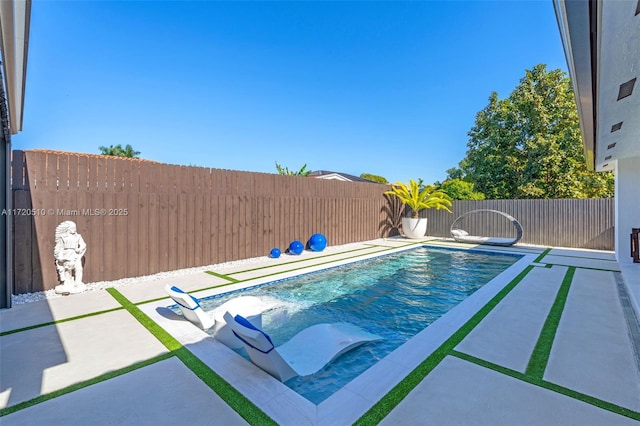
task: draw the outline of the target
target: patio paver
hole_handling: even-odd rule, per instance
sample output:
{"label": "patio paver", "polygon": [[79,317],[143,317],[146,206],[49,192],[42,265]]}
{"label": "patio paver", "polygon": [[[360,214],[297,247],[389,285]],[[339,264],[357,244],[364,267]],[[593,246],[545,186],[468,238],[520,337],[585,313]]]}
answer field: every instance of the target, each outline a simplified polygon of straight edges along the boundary
{"label": "patio paver", "polygon": [[138,425],[181,425],[186,424],[197,425],[216,424],[233,426],[248,424],[184,365],[177,358],[173,357],[114,378],[36,405],[1,418],[2,426],[45,424],[51,426],[74,426],[99,425],[110,426],[123,424]]}
{"label": "patio paver", "polygon": [[640,374],[635,354],[629,338],[628,327],[623,314],[613,273],[604,271],[578,269],[575,274],[550,356],[544,379],[558,384],[640,412]]}
{"label": "patio paver", "polygon": [[33,329],[0,337],[1,356],[0,361],[0,408],[16,404],[65,387],[77,383],[91,379],[102,374],[146,360],[167,352],[166,348],[127,312],[123,310],[119,310],[103,314]]}
{"label": "patio paver", "polygon": [[456,350],[494,363],[524,373],[536,343],[567,270],[567,268],[558,266],[551,268],[534,268],[516,288],[457,346]]}
{"label": "patio paver", "polygon": [[403,400],[380,424],[385,425],[509,425],[638,425],[636,421],[601,409],[594,406],[516,379],[454,357],[448,357]]}
{"label": "patio paver", "polygon": [[54,298],[15,306],[11,309],[3,310],[0,323],[0,332],[20,329],[37,325],[76,317],[102,311],[113,309],[117,309],[121,307],[106,291],[90,291],[85,293],[64,297]]}
{"label": "patio paver", "polygon": [[591,269],[599,269],[609,271],[620,271],[620,267],[615,260],[600,259],[587,257],[565,256],[552,255],[548,254],[542,259],[543,263],[566,266],[572,266]]}

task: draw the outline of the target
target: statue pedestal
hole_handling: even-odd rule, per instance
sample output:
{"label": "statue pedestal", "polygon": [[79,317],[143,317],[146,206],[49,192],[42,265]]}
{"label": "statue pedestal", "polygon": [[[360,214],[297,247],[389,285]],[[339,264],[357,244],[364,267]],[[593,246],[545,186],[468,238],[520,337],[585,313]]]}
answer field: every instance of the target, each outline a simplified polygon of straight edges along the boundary
{"label": "statue pedestal", "polygon": [[86,290],[87,288],[86,284],[80,283],[74,284],[76,283],[72,284],[64,284],[56,286],[55,289],[56,294],[75,294],[80,293]]}

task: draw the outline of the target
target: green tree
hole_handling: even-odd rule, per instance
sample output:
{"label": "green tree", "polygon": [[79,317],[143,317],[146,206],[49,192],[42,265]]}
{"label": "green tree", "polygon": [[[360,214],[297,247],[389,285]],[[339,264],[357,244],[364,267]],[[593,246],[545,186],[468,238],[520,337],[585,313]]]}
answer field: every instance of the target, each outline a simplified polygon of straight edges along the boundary
{"label": "green tree", "polygon": [[459,179],[463,179],[464,177],[464,173],[462,169],[458,167],[454,167],[447,170],[446,171],[447,175],[447,179],[445,180]]}
{"label": "green tree", "polygon": [[448,195],[453,200],[481,200],[485,199],[485,195],[483,193],[474,191],[474,184],[460,179],[451,179],[443,182],[439,187],[439,189]]}
{"label": "green tree", "polygon": [[126,145],[124,149],[121,144],[115,146],[111,145],[109,147],[101,146],[99,148],[101,154],[111,156],[133,158],[139,158],[140,152],[133,149],[131,145]]}
{"label": "green tree", "polygon": [[519,84],[507,99],[499,99],[495,91],[489,98],[489,104],[477,114],[475,124],[469,132],[468,150],[458,169],[454,168],[447,171],[450,177],[462,177],[475,185],[475,189],[491,199],[524,198],[568,198],[611,197],[613,193],[613,175],[609,173],[596,173],[588,170],[584,158],[578,116],[570,81],[566,74],[558,69],[547,72],[545,65],[540,64],[527,71]]}
{"label": "green tree", "polygon": [[360,178],[366,179],[372,181],[384,184],[388,184],[389,183],[386,178],[377,175],[365,173],[360,174]]}
{"label": "green tree", "polygon": [[285,175],[306,176],[308,176],[311,172],[312,171],[306,169],[307,165],[305,163],[300,170],[296,171],[292,171],[287,168],[289,167],[284,167],[284,168],[279,164],[276,161],[275,165],[279,175]]}

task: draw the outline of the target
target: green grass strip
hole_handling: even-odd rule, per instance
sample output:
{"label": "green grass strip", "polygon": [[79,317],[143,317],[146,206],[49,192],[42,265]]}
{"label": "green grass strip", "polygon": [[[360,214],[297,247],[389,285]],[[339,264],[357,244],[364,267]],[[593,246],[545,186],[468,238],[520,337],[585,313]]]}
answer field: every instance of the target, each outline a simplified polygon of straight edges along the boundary
{"label": "green grass strip", "polygon": [[[237,279],[233,282],[227,283],[206,288],[200,289],[197,291],[202,291],[216,288],[220,288],[228,285],[246,282],[285,274],[290,272],[303,271],[308,268],[329,265],[333,264],[335,261],[332,260],[324,262],[302,266],[296,268],[284,270],[246,279],[239,280]],[[370,253],[371,254],[379,254],[387,251],[399,249],[396,247],[390,247],[385,249]],[[281,264],[275,266],[280,266],[307,261],[312,259],[304,259]],[[355,259],[360,257],[363,255],[356,255],[354,256],[346,257],[338,260],[340,261]],[[233,274],[239,274],[256,270],[265,269],[270,267],[258,268],[250,270],[234,272]],[[216,275],[216,273],[208,271],[204,271],[213,275]],[[150,301],[145,301],[143,302],[139,302],[138,304],[148,303]],[[344,255],[345,252],[339,253]],[[335,265],[339,267],[343,265]],[[368,259],[362,259],[367,261]],[[229,276],[227,279],[231,279]],[[155,300],[161,300],[161,298]],[[220,274],[217,274],[225,277]]]}
{"label": "green grass strip", "polygon": [[[398,247],[380,246],[371,245],[370,247],[365,247],[333,253],[307,258],[303,258],[281,263],[275,263],[270,265],[262,266],[230,273],[232,275],[240,274],[250,272],[267,269],[292,264],[312,261],[316,259],[323,259],[338,256],[344,254],[357,252],[365,250],[370,250],[373,248],[380,248],[381,250],[371,252],[366,254],[374,254],[405,247],[403,246]],[[328,261],[310,265],[308,267],[327,264],[333,262],[333,259]],[[302,269],[308,266],[303,266],[303,267],[291,269],[293,270]],[[345,258],[346,259],[350,259],[358,256],[358,255]],[[276,273],[264,275],[266,276],[275,275]],[[406,244],[407,247],[412,244]]]}
{"label": "green grass strip", "polygon": [[460,328],[399,383],[353,424],[356,425],[376,425],[393,409],[454,349],[507,295],[534,267],[529,265],[489,301]]}
{"label": "green grass strip", "polygon": [[[330,260],[328,261],[299,267],[241,280],[232,278],[228,275],[219,274],[212,271],[204,271],[207,273],[230,281],[230,282],[203,288],[197,290],[198,292],[225,287],[234,284],[247,282],[257,280],[291,272],[299,271],[303,271],[308,268],[319,266],[331,265],[336,261]],[[256,270],[267,269],[276,266],[280,266],[297,263],[304,262],[315,259],[364,250],[361,248],[319,257],[292,261],[290,262],[234,272],[232,274],[239,274],[247,272],[251,272]],[[412,245],[423,244],[423,241],[413,243],[407,243],[403,246],[396,247],[380,246],[375,246],[383,249],[373,252],[366,254],[375,255],[389,251],[399,249],[403,249]],[[165,299],[167,297],[162,297],[134,303],[140,305],[158,301]],[[337,261],[356,259],[362,255],[356,255],[337,260]],[[362,260],[368,260],[369,258]]]}
{"label": "green grass strip", "polygon": [[250,424],[259,425],[277,425],[272,419],[217,374],[154,321],[145,314],[134,304],[114,288],[110,288],[106,290],[135,318],[192,371],[234,410]]}
{"label": "green grass strip", "polygon": [[[413,245],[420,244],[424,244],[428,242],[437,242],[442,241],[436,238],[429,238],[429,239],[414,241],[398,241],[401,245],[396,246],[396,248],[400,248],[400,247]],[[361,244],[372,247],[382,247],[386,248],[389,247],[388,245],[365,242]]]}
{"label": "green grass strip", "polygon": [[230,275],[221,274],[211,271],[206,270],[205,273],[220,278],[230,281],[232,283],[236,283],[240,281],[236,279],[229,276]]}
{"label": "green grass strip", "polygon": [[[244,282],[252,280],[256,280],[270,277],[291,272],[300,271],[308,268],[321,266],[330,265],[338,261],[342,261],[360,258],[362,254],[351,256],[335,260],[331,260],[324,262],[302,266],[295,268],[282,271],[275,272],[248,279],[243,280],[239,280],[236,282]],[[403,250],[409,250],[409,248],[399,247],[389,247],[375,252],[367,253],[373,255],[378,255],[387,251],[396,250],[402,251]],[[285,265],[301,262],[314,259],[305,259],[297,261],[289,262],[285,264],[281,264],[280,266]],[[236,272],[233,274],[238,274],[250,271],[243,271],[241,272]],[[373,258],[367,258],[361,260],[368,260]],[[342,264],[340,265],[334,265],[337,266],[343,266]],[[343,252],[342,254],[347,252]]]}
{"label": "green grass strip", "polygon": [[85,314],[78,316],[63,319],[42,323],[29,326],[21,328],[0,332],[0,337],[12,334],[30,330],[52,325],[63,323],[84,318],[103,314],[123,309],[120,307],[107,310]]}
{"label": "green grass strip", "polygon": [[144,361],[133,364],[124,368],[108,372],[92,379],[63,388],[11,406],[6,408],[0,409],[0,417],[22,410],[69,393],[76,391],[101,382],[126,374],[146,366],[151,365],[169,358],[173,357],[174,353],[166,353]]}
{"label": "green grass strip", "polygon": [[640,412],[635,411],[600,399],[550,382],[545,381],[540,377],[536,377],[500,366],[484,360],[454,350],[450,354],[459,358],[517,379],[561,394],[626,417],[636,420],[640,420]]}
{"label": "green grass strip", "polygon": [[564,277],[553,304],[547,317],[528,363],[525,374],[531,377],[542,379],[546,368],[562,313],[567,299],[571,283],[573,279],[576,269],[575,267],[570,267]]}
{"label": "green grass strip", "polygon": [[132,302],[127,299],[124,295],[114,288],[107,288],[106,291],[117,301],[139,322],[150,332],[170,351],[175,351],[183,347],[181,343],[167,332],[153,320],[145,314]]}
{"label": "green grass strip", "polygon": [[552,250],[551,248],[547,248],[532,262],[537,263],[538,263]]}
{"label": "green grass strip", "polygon": [[[617,260],[613,259],[606,259],[595,257],[594,257],[575,255],[555,254],[551,256],[566,258],[572,258],[590,260],[600,261],[609,262],[617,262]],[[580,249],[575,249],[578,250]]]}
{"label": "green grass strip", "polygon": [[[329,261],[287,270],[264,275],[242,280],[235,279],[227,275],[219,274],[212,271],[205,271],[205,273],[225,279],[231,282],[216,285],[199,289],[197,289],[198,292],[225,287],[234,284],[251,281],[296,271],[302,271],[307,268],[318,266],[330,265],[334,261]],[[163,297],[136,302],[135,305],[140,305],[163,300],[169,296]],[[272,267],[268,266],[263,268],[258,268],[235,272],[232,274],[238,274]],[[370,253],[371,254],[377,254],[385,251],[397,249],[399,247],[388,247],[383,250]],[[273,266],[279,266],[286,265],[290,263],[297,263],[313,259],[304,259]],[[358,255],[339,260],[348,260],[359,257]],[[343,254],[348,252],[342,252],[337,254]]]}
{"label": "green grass strip", "polygon": [[557,263],[553,262],[551,263],[546,263],[549,265],[566,267],[571,268],[578,268],[588,270],[592,270],[606,272],[614,272],[612,273],[620,272],[620,269],[609,269],[599,268],[584,266],[580,266],[565,264]]}

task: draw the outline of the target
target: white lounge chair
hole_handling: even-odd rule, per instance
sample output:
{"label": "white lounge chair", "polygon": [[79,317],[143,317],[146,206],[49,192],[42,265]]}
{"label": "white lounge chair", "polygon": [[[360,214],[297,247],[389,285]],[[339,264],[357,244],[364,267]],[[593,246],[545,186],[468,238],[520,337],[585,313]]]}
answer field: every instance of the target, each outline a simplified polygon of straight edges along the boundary
{"label": "white lounge chair", "polygon": [[271,339],[267,334],[240,315],[233,315],[228,312],[224,314],[225,321],[233,331],[234,335],[242,342],[252,362],[276,378],[283,382],[297,376],[305,376],[316,373],[335,358],[344,353],[364,343],[381,339],[381,337],[367,332],[349,323],[318,324],[309,327],[296,334],[291,340],[276,348]]}
{"label": "white lounge chair", "polygon": [[230,347],[234,349],[242,347],[241,342],[233,335],[232,330],[228,327],[223,317],[226,312],[230,312],[246,316],[251,323],[258,327],[262,327],[262,313],[267,310],[273,307],[273,304],[263,302],[260,298],[252,296],[244,296],[231,299],[220,306],[209,312],[203,310],[198,299],[182,290],[176,286],[166,285],[165,290],[170,297],[177,303],[184,317],[191,322],[202,329],[207,330],[213,327],[213,337]]}

